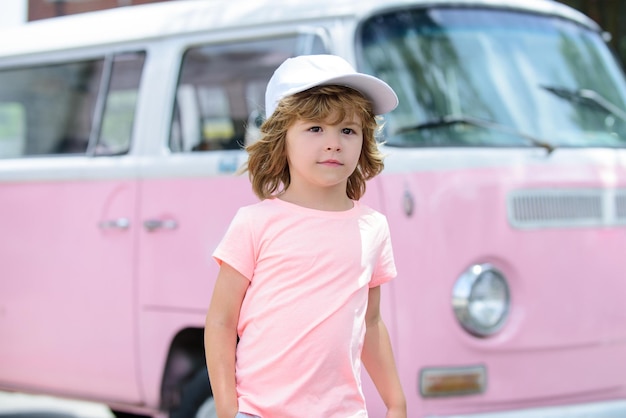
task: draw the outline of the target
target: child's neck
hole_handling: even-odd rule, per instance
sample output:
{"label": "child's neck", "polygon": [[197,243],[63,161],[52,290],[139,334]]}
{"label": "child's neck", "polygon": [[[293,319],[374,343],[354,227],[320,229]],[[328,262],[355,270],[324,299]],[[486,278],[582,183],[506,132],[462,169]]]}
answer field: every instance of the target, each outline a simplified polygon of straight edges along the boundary
{"label": "child's neck", "polygon": [[344,190],[338,191],[321,190],[316,193],[312,193],[310,190],[305,193],[301,193],[291,188],[289,188],[277,197],[280,199],[296,205],[312,209],[326,211],[344,211],[352,209],[354,205],[353,201],[348,197]]}

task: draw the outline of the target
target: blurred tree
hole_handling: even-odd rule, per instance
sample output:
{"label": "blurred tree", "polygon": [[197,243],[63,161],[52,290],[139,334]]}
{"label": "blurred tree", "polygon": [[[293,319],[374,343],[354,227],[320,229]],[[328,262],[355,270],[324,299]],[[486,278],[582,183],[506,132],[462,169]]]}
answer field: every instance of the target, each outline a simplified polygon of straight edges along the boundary
{"label": "blurred tree", "polygon": [[566,4],[579,10],[597,22],[603,29],[611,34],[612,38],[610,42],[623,66],[626,61],[626,3],[622,0],[557,0],[560,2]]}

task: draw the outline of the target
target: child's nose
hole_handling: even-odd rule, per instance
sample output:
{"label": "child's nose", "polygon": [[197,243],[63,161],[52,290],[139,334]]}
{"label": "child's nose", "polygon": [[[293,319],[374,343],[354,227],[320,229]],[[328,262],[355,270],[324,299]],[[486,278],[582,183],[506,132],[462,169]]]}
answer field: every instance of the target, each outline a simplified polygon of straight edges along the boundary
{"label": "child's nose", "polygon": [[341,145],[340,138],[338,134],[330,133],[328,136],[327,144],[327,148],[325,148],[329,151],[340,151],[341,149]]}

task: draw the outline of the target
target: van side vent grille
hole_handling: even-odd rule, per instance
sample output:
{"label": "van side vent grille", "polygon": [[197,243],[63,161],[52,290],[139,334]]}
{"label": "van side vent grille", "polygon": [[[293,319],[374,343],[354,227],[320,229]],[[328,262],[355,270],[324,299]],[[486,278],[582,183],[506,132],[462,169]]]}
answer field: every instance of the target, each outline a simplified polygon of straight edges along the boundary
{"label": "van side vent grille", "polygon": [[507,200],[509,223],[516,228],[551,228],[613,226],[626,224],[626,190],[604,189],[544,189],[540,190],[528,190],[514,191],[509,194]]}

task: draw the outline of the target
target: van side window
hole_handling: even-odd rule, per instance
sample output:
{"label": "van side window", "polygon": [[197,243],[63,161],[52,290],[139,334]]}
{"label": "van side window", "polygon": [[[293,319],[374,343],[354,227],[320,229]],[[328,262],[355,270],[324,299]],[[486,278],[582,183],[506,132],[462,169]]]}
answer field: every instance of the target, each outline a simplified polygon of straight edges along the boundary
{"label": "van side window", "polygon": [[100,83],[103,65],[103,59],[42,66],[9,69],[0,71],[0,114],[8,129],[0,131],[0,157],[11,158],[26,156],[57,154],[84,154],[87,149],[91,128],[91,121]]}
{"label": "van side window", "polygon": [[119,154],[129,150],[134,112],[143,60],[143,54],[123,54],[104,58],[29,67],[20,67],[0,70],[0,158],[72,154],[77,155]]}
{"label": "van side window", "polygon": [[5,102],[0,104],[0,158],[7,158],[16,157],[22,154],[26,125],[26,120],[24,108],[20,103],[14,102]]}
{"label": "van side window", "polygon": [[284,60],[292,56],[306,53],[310,54],[327,53],[324,43],[316,34],[301,34],[288,37],[226,44],[201,46],[189,49],[184,54],[176,97],[170,136],[170,149],[174,152],[180,152],[239,149],[257,138],[258,128],[264,117],[264,93],[266,85],[274,71]]}

